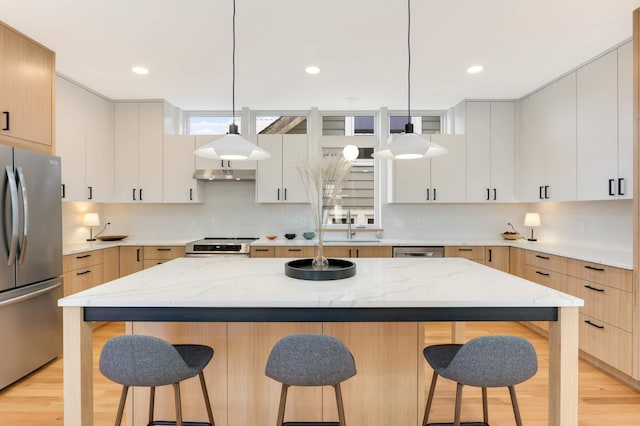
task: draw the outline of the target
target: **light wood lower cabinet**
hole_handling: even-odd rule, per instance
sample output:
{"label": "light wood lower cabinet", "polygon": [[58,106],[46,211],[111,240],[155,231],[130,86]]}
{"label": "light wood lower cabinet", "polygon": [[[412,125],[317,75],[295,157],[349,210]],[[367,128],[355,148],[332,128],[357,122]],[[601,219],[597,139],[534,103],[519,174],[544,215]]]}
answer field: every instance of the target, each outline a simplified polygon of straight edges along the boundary
{"label": "light wood lower cabinet", "polygon": [[484,264],[485,258],[485,246],[445,246],[445,257],[459,257],[464,258],[478,262]]}
{"label": "light wood lower cabinet", "polygon": [[143,252],[144,248],[143,246],[120,246],[120,275],[121,277],[140,271],[144,269],[144,256]]}
{"label": "light wood lower cabinet", "polygon": [[579,345],[581,350],[603,362],[628,375],[632,375],[632,333],[618,328],[597,319],[584,314],[580,314],[579,335]]}
{"label": "light wood lower cabinet", "polygon": [[275,258],[310,258],[315,256],[315,248],[311,246],[299,246],[301,247],[293,246],[276,246],[275,249]]}
{"label": "light wood lower cabinet", "polygon": [[91,288],[102,283],[118,278],[119,274],[119,247],[111,247],[113,248],[102,249],[63,256],[63,265],[64,295],[67,296],[74,293]]}
{"label": "light wood lower cabinet", "polygon": [[143,263],[145,269],[149,268],[173,259],[185,256],[185,250],[184,246],[145,246],[143,252],[144,259]]}
{"label": "light wood lower cabinet", "polygon": [[485,249],[485,265],[508,273],[510,266],[510,247],[506,246],[486,246]]}
{"label": "light wood lower cabinet", "polygon": [[[265,366],[272,347],[280,338],[297,333],[321,333],[334,336],[342,340],[353,354],[358,373],[341,384],[347,424],[374,426],[415,426],[420,420],[424,409],[425,363],[421,355],[424,342],[424,327],[422,323],[322,323],[318,322],[298,323],[136,323],[127,323],[127,333],[153,335],[175,343],[191,343],[211,345],[216,355],[204,371],[217,426],[272,426],[276,421],[279,403],[281,384],[265,375]],[[336,403],[332,387],[293,387],[289,389],[284,422],[302,422],[337,421]],[[198,380],[194,378],[181,383],[183,417],[191,421],[207,421]],[[172,387],[159,387],[156,394],[156,419],[174,418]],[[134,424],[145,424],[148,416],[148,391],[144,388],[132,388]]]}
{"label": "light wood lower cabinet", "polygon": [[[392,246],[323,246],[323,255],[328,258],[375,258],[392,257]],[[317,246],[253,246],[251,249],[251,257],[265,257],[302,258],[311,258],[316,256]]]}
{"label": "light wood lower cabinet", "polygon": [[266,247],[262,246],[256,247],[252,246],[250,249],[250,257],[255,258],[271,258],[275,257],[275,247],[270,246]]}

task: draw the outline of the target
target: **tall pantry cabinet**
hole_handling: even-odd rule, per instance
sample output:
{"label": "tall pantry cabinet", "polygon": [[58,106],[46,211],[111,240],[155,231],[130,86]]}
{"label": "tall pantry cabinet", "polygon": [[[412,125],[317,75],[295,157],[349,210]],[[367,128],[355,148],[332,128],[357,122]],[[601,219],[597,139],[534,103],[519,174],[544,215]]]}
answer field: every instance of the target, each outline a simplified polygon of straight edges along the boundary
{"label": "tall pantry cabinet", "polygon": [[0,143],[50,154],[54,153],[54,133],[55,53],[18,32],[0,21]]}

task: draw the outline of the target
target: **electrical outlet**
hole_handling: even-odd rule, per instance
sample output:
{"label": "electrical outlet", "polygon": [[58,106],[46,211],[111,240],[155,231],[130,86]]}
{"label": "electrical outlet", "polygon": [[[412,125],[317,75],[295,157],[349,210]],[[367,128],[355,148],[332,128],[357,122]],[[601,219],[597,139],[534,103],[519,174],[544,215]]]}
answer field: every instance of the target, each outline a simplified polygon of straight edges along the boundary
{"label": "electrical outlet", "polygon": [[424,226],[424,219],[420,218],[417,221],[417,227],[419,228],[423,228]]}
{"label": "electrical outlet", "polygon": [[187,222],[187,226],[188,228],[192,228],[196,225],[194,225],[194,220],[190,218],[189,218]]}
{"label": "electrical outlet", "polygon": [[305,220],[304,218],[300,218],[299,221],[299,226],[300,228],[304,228],[305,226]]}
{"label": "electrical outlet", "polygon": [[578,220],[577,223],[578,232],[582,232],[581,233],[585,232],[585,224],[583,220]]}
{"label": "electrical outlet", "polygon": [[402,228],[404,224],[402,219],[398,218],[395,218],[393,222],[394,226],[395,227]]}

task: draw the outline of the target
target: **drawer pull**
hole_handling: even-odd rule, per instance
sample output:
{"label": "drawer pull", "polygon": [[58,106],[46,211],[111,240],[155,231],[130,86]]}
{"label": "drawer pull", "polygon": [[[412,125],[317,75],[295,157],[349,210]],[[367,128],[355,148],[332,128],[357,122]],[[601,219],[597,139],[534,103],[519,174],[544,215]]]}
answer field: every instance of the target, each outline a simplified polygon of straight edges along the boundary
{"label": "drawer pull", "polygon": [[171,251],[171,248],[157,248],[157,251]]}
{"label": "drawer pull", "polygon": [[536,255],[537,258],[545,260],[549,260],[550,258],[548,256]]}
{"label": "drawer pull", "polygon": [[76,256],[76,259],[82,259],[87,258],[92,256],[89,254],[86,255]]}
{"label": "drawer pull", "polygon": [[547,276],[551,275],[549,273],[545,273],[540,271],[536,271],[536,275],[537,274],[544,276]]}
{"label": "drawer pull", "polygon": [[604,272],[606,270],[603,268],[599,268],[588,265],[585,265],[587,266],[583,266],[587,269],[600,272]]}
{"label": "drawer pull", "polygon": [[589,320],[585,320],[584,322],[590,325],[599,329],[604,329],[605,327],[594,323]]}
{"label": "drawer pull", "polygon": [[467,252],[473,251],[473,249],[469,248],[459,248],[458,251],[462,251]]}
{"label": "drawer pull", "polygon": [[257,252],[267,252],[270,250],[265,248],[266,249],[255,248],[257,249],[253,249]]}
{"label": "drawer pull", "polygon": [[585,285],[584,287],[591,290],[599,292],[605,292],[605,290],[603,289],[593,287],[589,285]]}
{"label": "drawer pull", "polygon": [[287,250],[290,252],[301,252],[302,250],[298,248],[296,249],[291,248]]}
{"label": "drawer pull", "polygon": [[78,276],[87,274],[91,272],[90,270],[86,270],[88,271],[78,272],[75,274]]}

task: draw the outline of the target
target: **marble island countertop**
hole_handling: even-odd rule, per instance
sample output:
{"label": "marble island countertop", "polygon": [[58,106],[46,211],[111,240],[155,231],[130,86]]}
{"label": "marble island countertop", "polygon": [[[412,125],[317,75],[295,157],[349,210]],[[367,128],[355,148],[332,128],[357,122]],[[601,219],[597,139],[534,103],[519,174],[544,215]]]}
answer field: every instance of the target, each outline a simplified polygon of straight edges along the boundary
{"label": "marble island countertop", "polygon": [[180,258],[61,299],[59,306],[100,307],[221,307],[228,308],[257,307],[265,308],[272,307],[316,308],[325,307],[369,308],[506,307],[538,307],[583,306],[583,300],[462,258],[420,259],[400,258],[356,259],[357,271],[355,277],[331,281],[304,281],[284,276],[284,265],[287,259],[225,258],[209,258]]}

